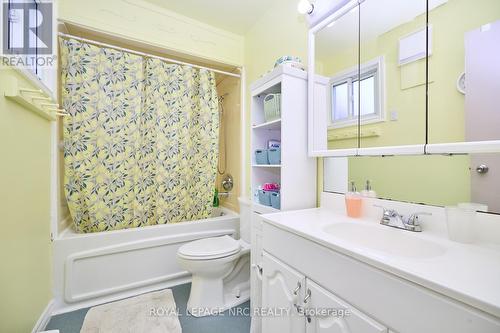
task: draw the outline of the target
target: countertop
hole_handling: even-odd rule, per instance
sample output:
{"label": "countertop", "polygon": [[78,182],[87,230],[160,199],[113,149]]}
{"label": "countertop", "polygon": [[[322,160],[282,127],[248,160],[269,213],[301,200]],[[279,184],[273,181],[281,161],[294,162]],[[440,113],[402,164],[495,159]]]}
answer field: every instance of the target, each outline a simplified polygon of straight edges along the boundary
{"label": "countertop", "polygon": [[[264,222],[288,231],[375,267],[467,304],[492,315],[500,318],[500,248],[477,244],[465,244],[454,242],[430,232],[411,232],[380,225],[377,220],[369,219],[354,219],[325,208],[315,208],[262,215]],[[445,249],[444,253],[432,258],[411,258],[391,253],[376,250],[360,245],[353,241],[348,241],[323,231],[324,226],[337,223],[352,223],[364,225],[370,228],[382,228],[388,232],[402,233],[406,237],[415,237],[438,244]]]}

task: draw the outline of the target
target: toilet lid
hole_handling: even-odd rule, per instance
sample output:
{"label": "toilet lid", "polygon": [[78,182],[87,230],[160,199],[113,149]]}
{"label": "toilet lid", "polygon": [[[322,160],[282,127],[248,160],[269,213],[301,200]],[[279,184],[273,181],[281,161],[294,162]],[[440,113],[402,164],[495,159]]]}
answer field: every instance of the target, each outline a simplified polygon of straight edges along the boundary
{"label": "toilet lid", "polygon": [[229,236],[225,235],[226,236],[215,237],[202,239],[190,242],[184,245],[179,248],[178,253],[183,256],[195,259],[208,259],[219,258],[231,255],[240,251],[240,244],[234,239]]}

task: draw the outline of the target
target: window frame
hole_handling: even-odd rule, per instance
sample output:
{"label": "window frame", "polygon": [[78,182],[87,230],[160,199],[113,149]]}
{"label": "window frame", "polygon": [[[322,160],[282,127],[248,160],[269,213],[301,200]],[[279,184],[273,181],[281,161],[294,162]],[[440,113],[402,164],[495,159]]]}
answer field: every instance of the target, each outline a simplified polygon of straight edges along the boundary
{"label": "window frame", "polygon": [[[371,124],[386,121],[385,100],[385,74],[384,57],[381,56],[360,65],[360,75],[358,79],[358,65],[340,72],[329,79],[328,86],[328,91],[327,95],[328,103],[328,129],[336,129],[358,125],[358,119],[353,110],[354,103],[353,82],[356,81],[360,82],[369,77],[374,76],[375,114],[361,116],[360,121],[361,125]],[[334,120],[333,99],[333,87],[348,83],[348,94],[349,98],[348,105],[348,112],[349,118],[342,120]]]}

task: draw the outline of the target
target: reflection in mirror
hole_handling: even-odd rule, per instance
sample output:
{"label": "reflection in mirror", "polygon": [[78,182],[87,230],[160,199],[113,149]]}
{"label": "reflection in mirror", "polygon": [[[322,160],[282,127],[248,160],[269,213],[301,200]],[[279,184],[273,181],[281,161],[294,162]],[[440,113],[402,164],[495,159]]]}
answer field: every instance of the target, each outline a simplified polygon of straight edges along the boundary
{"label": "reflection in mirror", "polygon": [[[424,144],[426,129],[426,102],[425,95],[426,71],[426,0],[368,0],[360,4],[360,83],[353,86],[360,93],[360,136],[360,147],[374,147]],[[432,0],[432,6],[447,0]]]}
{"label": "reflection in mirror", "polygon": [[314,106],[315,124],[314,129],[322,133],[314,133],[315,140],[320,141],[316,146],[320,149],[358,148],[358,119],[357,88],[358,76],[359,14],[359,5],[355,5],[341,17],[331,22],[315,34],[315,79]]}
{"label": "reflection in mirror", "polygon": [[429,143],[439,143],[473,141],[500,140],[500,2],[496,0],[448,0],[429,11],[429,22],[432,28],[433,51],[429,58]]}
{"label": "reflection in mirror", "polygon": [[368,179],[378,198],[388,199],[442,206],[454,205],[464,202],[473,202],[487,205],[489,212],[500,213],[500,193],[498,185],[500,181],[500,154],[474,154],[449,156],[435,155],[379,157],[357,157],[323,158],[323,177],[324,191],[329,192],[344,193],[348,192],[348,185],[352,180],[357,185],[357,191],[362,192]]}

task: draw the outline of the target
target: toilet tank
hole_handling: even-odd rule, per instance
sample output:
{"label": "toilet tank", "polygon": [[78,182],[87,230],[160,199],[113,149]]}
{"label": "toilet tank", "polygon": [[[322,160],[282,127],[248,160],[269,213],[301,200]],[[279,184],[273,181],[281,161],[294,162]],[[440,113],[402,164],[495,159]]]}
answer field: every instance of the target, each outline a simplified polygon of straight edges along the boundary
{"label": "toilet tank", "polygon": [[239,198],[240,214],[240,238],[244,241],[249,244],[251,243],[251,238],[250,234],[251,228],[251,201],[246,198]]}

